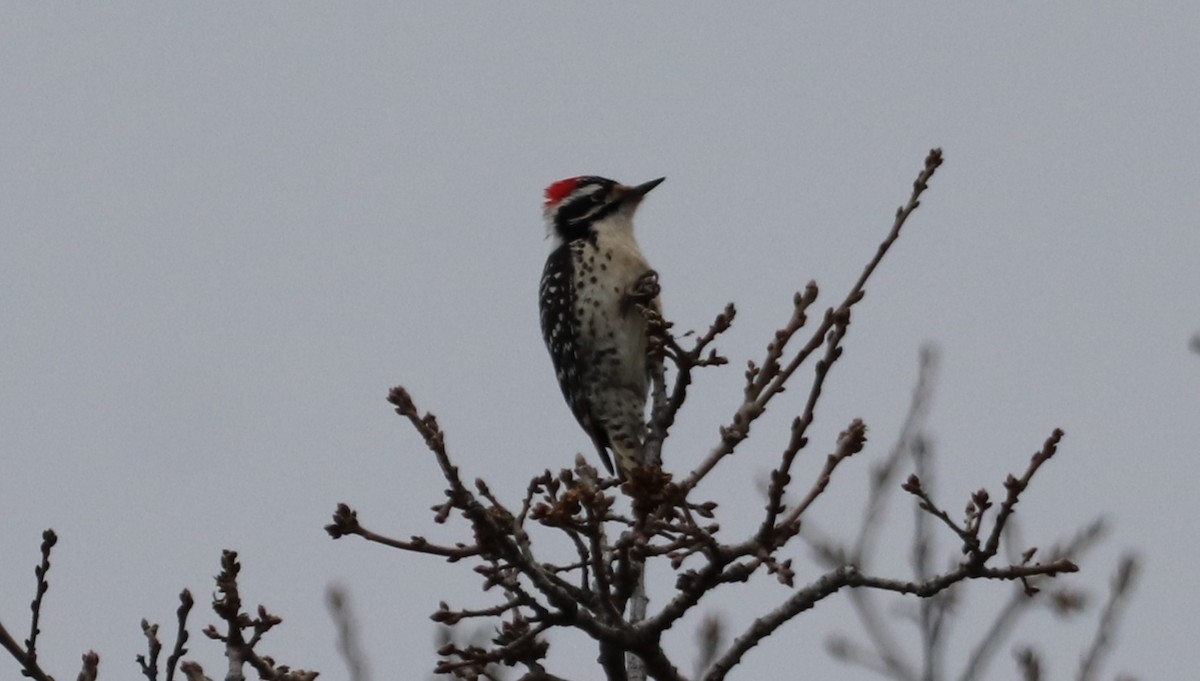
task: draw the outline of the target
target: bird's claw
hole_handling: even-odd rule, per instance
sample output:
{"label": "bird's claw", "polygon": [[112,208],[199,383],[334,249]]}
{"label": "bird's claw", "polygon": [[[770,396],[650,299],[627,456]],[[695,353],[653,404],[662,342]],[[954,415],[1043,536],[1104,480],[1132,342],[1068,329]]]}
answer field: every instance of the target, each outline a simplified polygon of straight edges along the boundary
{"label": "bird's claw", "polygon": [[658,297],[661,292],[657,272],[653,270],[647,270],[636,282],[630,292],[630,298],[636,302],[644,304],[648,303]]}

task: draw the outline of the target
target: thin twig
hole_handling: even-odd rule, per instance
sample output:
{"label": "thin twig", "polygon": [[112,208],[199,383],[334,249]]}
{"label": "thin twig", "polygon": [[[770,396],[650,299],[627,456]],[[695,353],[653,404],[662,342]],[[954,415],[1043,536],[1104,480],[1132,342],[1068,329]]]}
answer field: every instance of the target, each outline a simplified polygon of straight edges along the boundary
{"label": "thin twig", "polygon": [[35,596],[31,604],[31,614],[30,635],[23,645],[19,644],[4,626],[0,622],[0,646],[4,647],[21,666],[23,675],[38,681],[53,681],[53,677],[41,669],[37,660],[36,643],[39,631],[39,622],[43,596],[49,587],[47,577],[50,566],[50,557],[52,549],[57,542],[57,535],[51,528],[43,531],[41,548],[41,561],[35,569],[37,580]]}
{"label": "thin twig", "polygon": [[366,681],[368,677],[365,657],[359,644],[356,626],[345,589],[339,585],[330,585],[326,591],[326,601],[337,630],[337,648],[347,667],[349,681]]}
{"label": "thin twig", "polygon": [[1062,430],[1056,428],[1045,442],[1041,450],[1032,456],[1028,467],[1020,479],[1010,475],[1005,482],[1007,495],[1000,508],[992,530],[982,551],[975,556],[975,562],[980,565],[987,560],[996,555],[1005,526],[1017,503],[1020,495],[1027,487],[1030,481],[1042,464],[1053,457],[1064,434]]}
{"label": "thin twig", "polygon": [[[1007,637],[1008,633],[1015,627],[1018,617],[1029,609],[1036,601],[1031,599],[1023,587],[1016,587],[1005,605],[996,616],[986,632],[972,650],[957,681],[976,681],[982,677],[988,665]],[[1097,519],[1087,525],[1066,541],[1049,549],[1045,554],[1051,559],[1065,558],[1076,561],[1100,540],[1106,532],[1106,526],[1102,520]],[[1016,527],[1010,522],[1009,532]]]}
{"label": "thin twig", "polygon": [[1035,650],[1029,647],[1024,647],[1014,653],[1021,671],[1023,681],[1041,681],[1042,676],[1041,671],[1041,659]]}
{"label": "thin twig", "polygon": [[21,666],[24,675],[37,681],[55,681],[52,677],[42,670],[35,659],[29,657],[25,650],[12,636],[0,622],[0,643]]}
{"label": "thin twig", "polygon": [[334,522],[324,528],[335,539],[348,535],[357,535],[368,541],[403,550],[447,557],[450,562],[477,555],[480,550],[476,547],[461,545],[451,547],[434,544],[419,536],[413,536],[409,541],[399,540],[380,535],[363,527],[357,518],[357,512],[344,503],[338,503],[334,516]]}
{"label": "thin twig", "polygon": [[158,659],[162,647],[157,635],[158,625],[149,623],[146,619],[141,619],[141,627],[147,640],[148,650],[148,657],[140,654],[136,656],[136,661],[141,669],[144,676],[150,681],[157,681],[158,669]]}
{"label": "thin twig", "polygon": [[100,659],[99,655],[94,651],[89,651],[82,655],[82,660],[81,669],[77,676],[77,681],[97,681],[98,675],[98,667]]}
{"label": "thin twig", "polygon": [[695,487],[722,459],[732,453],[738,445],[748,437],[752,423],[764,412],[771,399],[782,391],[794,372],[825,342],[827,334],[838,324],[849,324],[850,309],[864,297],[866,283],[896,240],[908,218],[920,205],[920,197],[928,187],[928,183],[943,161],[941,150],[936,148],[929,152],[923,169],[913,184],[913,190],[907,203],[898,209],[890,232],[879,245],[875,255],[867,265],[840,305],[827,310],[820,325],[815,329],[806,345],[799,350],[786,365],[781,367],[778,360],[783,355],[783,346],[790,337],[788,330],[803,324],[806,309],[816,300],[817,288],[811,282],[804,293],[796,295],[792,322],[777,334],[777,344],[769,347],[767,360],[762,368],[751,366],[747,374],[749,379],[744,402],[737,410],[730,425],[721,428],[722,441],[680,485],[684,493]]}
{"label": "thin twig", "polygon": [[[778,515],[783,509],[784,492],[791,480],[790,470],[798,451],[807,445],[806,431],[815,418],[815,409],[830,369],[841,354],[841,342],[845,335],[849,319],[848,314],[844,321],[835,323],[833,330],[829,333],[824,357],[816,363],[812,384],[802,414],[793,421],[790,440],[782,455],[779,466],[771,472],[765,517],[759,529],[759,542],[766,547],[775,543],[775,523]],[[822,475],[815,494],[810,495],[810,500],[823,491],[837,462],[830,458],[826,465],[827,473]],[[794,522],[791,516],[799,517],[793,510],[788,519]],[[864,434],[866,428],[858,421]],[[791,524],[786,520],[784,526]]]}
{"label": "thin twig", "polygon": [[189,613],[194,603],[193,598],[189,590],[185,589],[179,594],[180,605],[177,611],[177,635],[172,652],[167,661],[166,676],[166,681],[173,681],[174,675],[180,660],[188,651],[186,647],[189,636],[186,626]]}
{"label": "thin twig", "polygon": [[[942,626],[952,591],[948,591],[918,602],[918,627],[922,643],[922,678],[926,681],[932,681],[942,678]],[[915,577],[919,580],[928,579],[932,573],[931,561],[934,539],[932,535],[928,515],[918,508],[914,513],[913,553],[912,558]],[[932,452],[921,435],[913,435],[910,450],[915,472],[928,486],[932,478],[932,468],[930,464]]]}
{"label": "thin twig", "polygon": [[1116,573],[1113,578],[1110,596],[1101,615],[1093,641],[1081,661],[1080,669],[1077,677],[1078,681],[1090,681],[1096,677],[1102,660],[1114,644],[1121,613],[1130,596],[1137,577],[1138,561],[1134,555],[1127,554],[1121,557]]}
{"label": "thin twig", "polygon": [[42,604],[44,595],[49,587],[47,576],[50,568],[50,554],[57,541],[57,535],[52,529],[48,529],[43,532],[43,540],[41,546],[41,562],[35,569],[37,584],[35,596],[31,604],[32,612],[29,637],[25,642],[26,652],[30,660],[36,662],[37,658],[36,643],[40,632],[39,625]]}
{"label": "thin twig", "polygon": [[868,551],[877,530],[885,502],[893,487],[892,483],[899,468],[900,461],[907,455],[911,454],[915,438],[924,424],[934,393],[938,355],[933,345],[923,345],[919,352],[918,372],[905,417],[899,432],[888,453],[881,462],[872,468],[867,503],[857,537],[849,554],[851,563],[865,567],[869,561]]}

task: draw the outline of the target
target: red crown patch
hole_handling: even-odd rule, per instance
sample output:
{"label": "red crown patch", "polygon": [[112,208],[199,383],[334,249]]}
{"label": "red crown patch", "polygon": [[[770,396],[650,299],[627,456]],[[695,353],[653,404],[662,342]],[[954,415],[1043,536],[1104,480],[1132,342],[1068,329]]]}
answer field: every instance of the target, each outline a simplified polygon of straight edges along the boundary
{"label": "red crown patch", "polygon": [[578,183],[579,177],[572,177],[557,181],[549,185],[545,190],[545,206],[551,206],[558,203],[572,192],[576,187]]}

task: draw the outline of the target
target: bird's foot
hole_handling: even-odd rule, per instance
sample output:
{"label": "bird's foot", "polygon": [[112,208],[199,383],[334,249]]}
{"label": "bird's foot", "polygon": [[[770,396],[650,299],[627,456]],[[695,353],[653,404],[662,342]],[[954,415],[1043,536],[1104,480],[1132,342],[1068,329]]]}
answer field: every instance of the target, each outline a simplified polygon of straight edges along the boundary
{"label": "bird's foot", "polygon": [[657,272],[653,270],[647,270],[635,283],[628,294],[633,302],[646,304],[658,297],[661,292]]}

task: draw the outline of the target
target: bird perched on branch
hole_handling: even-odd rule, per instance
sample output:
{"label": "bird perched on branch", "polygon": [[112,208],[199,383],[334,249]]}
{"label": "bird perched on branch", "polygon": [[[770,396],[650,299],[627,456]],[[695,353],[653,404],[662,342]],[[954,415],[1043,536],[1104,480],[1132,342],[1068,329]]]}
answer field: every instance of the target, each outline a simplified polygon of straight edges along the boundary
{"label": "bird perched on branch", "polygon": [[647,346],[647,321],[638,306],[646,306],[660,312],[658,277],[641,252],[634,235],[633,217],[644,196],[666,178],[661,178],[631,187],[597,176],[580,176],[557,181],[545,189],[544,217],[555,246],[546,263],[540,285],[540,316],[542,330],[564,397],[582,428],[590,437],[610,473],[615,472],[607,450],[615,454],[619,477],[625,477],[641,463],[646,434],[645,412],[651,367]]}

